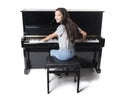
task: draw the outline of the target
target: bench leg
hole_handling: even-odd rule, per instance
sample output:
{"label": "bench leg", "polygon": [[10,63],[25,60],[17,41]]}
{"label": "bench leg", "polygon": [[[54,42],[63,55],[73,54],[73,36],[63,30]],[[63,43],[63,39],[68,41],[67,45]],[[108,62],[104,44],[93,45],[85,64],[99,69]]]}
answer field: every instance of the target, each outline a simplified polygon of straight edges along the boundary
{"label": "bench leg", "polygon": [[77,74],[75,72],[74,78],[74,82],[76,82],[76,76]]}
{"label": "bench leg", "polygon": [[50,93],[49,90],[49,69],[47,69],[47,89],[48,95]]}
{"label": "bench leg", "polygon": [[78,79],[77,84],[77,93],[79,93],[79,84],[80,76],[80,72],[78,72],[77,75],[78,78],[76,79]]}

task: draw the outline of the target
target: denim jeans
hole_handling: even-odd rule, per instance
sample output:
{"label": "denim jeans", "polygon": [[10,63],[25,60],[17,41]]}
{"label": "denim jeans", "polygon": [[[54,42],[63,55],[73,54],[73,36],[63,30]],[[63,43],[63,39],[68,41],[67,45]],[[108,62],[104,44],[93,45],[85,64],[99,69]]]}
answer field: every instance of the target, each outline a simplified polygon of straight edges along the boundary
{"label": "denim jeans", "polygon": [[55,56],[57,59],[62,60],[68,60],[74,57],[75,53],[75,50],[73,49],[68,50],[64,49],[60,49],[56,50],[57,49],[54,49],[50,50],[50,56]]}

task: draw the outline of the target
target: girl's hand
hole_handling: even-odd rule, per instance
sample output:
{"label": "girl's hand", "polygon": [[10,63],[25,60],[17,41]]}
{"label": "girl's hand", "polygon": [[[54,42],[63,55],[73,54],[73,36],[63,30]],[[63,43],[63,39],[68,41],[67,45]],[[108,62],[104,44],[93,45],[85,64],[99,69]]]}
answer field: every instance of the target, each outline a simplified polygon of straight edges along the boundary
{"label": "girl's hand", "polygon": [[42,43],[46,42],[46,40],[42,39],[39,41]]}
{"label": "girl's hand", "polygon": [[87,32],[86,32],[82,30],[81,33],[83,37],[86,37],[87,36]]}

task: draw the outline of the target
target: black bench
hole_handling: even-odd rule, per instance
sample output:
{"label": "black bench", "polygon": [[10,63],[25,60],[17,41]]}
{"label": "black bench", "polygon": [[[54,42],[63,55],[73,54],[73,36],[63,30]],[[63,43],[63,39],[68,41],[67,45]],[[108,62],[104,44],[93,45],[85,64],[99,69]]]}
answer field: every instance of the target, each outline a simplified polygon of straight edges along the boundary
{"label": "black bench", "polygon": [[[52,73],[57,74],[64,73],[68,74],[71,73],[75,73],[74,78],[75,83],[76,81],[76,76],[77,78],[77,94],[79,91],[79,87],[80,73],[80,63],[76,55],[74,58],[73,58],[69,60],[63,61],[57,59],[57,58],[50,56],[47,57],[47,62],[46,66],[47,70],[47,89],[48,95],[50,93],[49,88],[49,81],[50,83],[49,78],[49,74]],[[57,69],[61,68],[60,69],[64,68],[68,68],[70,70],[50,70],[52,69],[56,68],[54,69],[58,68]]]}

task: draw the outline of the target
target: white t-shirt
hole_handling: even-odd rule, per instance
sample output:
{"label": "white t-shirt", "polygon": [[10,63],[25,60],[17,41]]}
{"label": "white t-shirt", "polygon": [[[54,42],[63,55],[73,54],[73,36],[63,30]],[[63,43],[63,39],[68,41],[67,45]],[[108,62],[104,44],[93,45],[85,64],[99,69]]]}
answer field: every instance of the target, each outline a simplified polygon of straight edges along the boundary
{"label": "white t-shirt", "polygon": [[70,41],[69,40],[67,36],[67,31],[66,33],[65,27],[62,23],[61,26],[60,24],[55,32],[56,33],[58,37],[59,47],[61,49],[66,49],[67,50],[75,48],[74,47],[74,43],[73,43]]}

